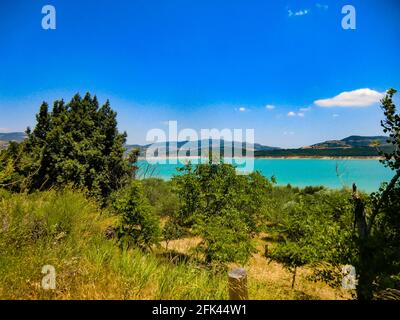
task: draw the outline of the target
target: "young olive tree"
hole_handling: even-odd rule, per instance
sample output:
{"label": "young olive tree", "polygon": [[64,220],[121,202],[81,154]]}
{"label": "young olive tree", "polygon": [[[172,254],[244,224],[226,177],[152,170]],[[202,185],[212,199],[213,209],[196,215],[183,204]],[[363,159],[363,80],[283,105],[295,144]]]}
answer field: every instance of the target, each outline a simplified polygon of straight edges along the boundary
{"label": "young olive tree", "polygon": [[180,205],[174,220],[182,226],[203,239],[196,249],[203,254],[207,263],[246,262],[254,250],[252,242],[252,236],[257,233],[263,222],[262,215],[262,207],[267,192],[271,189],[272,185],[270,181],[257,172],[246,175],[238,175],[234,166],[223,163],[212,163],[211,161],[207,164],[200,164],[195,167],[189,164],[179,170],[183,173],[173,178]]}
{"label": "young olive tree", "polygon": [[[285,204],[280,210],[279,218],[275,218],[275,223],[271,224],[266,228],[271,235],[279,235],[276,243],[269,251],[267,258],[281,263],[293,274],[292,279],[292,288],[294,287],[296,276],[296,272],[299,267],[307,265],[313,268],[315,278],[321,278],[326,281],[330,276],[332,268],[326,269],[326,263],[333,265],[338,264],[333,253],[340,252],[344,255],[347,251],[345,245],[347,239],[351,233],[351,229],[347,227],[350,216],[350,202],[344,191],[332,191],[322,189],[311,194],[302,190],[295,194],[292,199]],[[321,266],[323,266],[323,272],[321,272]]]}
{"label": "young olive tree", "polygon": [[134,245],[142,249],[151,249],[152,244],[158,244],[160,239],[161,233],[159,223],[159,217],[154,214],[143,192],[143,189],[140,181],[132,180],[129,184],[115,193],[113,201],[113,207],[116,213],[120,215],[120,222],[118,230],[118,237],[123,246],[129,246]]}

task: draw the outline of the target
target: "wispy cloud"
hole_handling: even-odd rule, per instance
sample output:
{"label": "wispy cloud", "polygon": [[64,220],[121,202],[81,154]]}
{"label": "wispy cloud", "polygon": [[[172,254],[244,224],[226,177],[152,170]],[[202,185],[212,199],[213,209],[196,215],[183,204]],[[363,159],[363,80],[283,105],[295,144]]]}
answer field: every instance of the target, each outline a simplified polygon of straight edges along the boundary
{"label": "wispy cloud", "polygon": [[359,89],[351,91],[343,92],[334,97],[330,98],[317,100],[314,102],[317,106],[324,107],[367,107],[372,105],[378,102],[383,98],[384,94],[367,88]]}
{"label": "wispy cloud", "polygon": [[339,114],[333,114],[332,117],[335,118],[339,117]]}
{"label": "wispy cloud", "polygon": [[302,16],[307,15],[310,11],[310,9],[302,9],[297,11],[293,11],[290,9],[288,9],[288,15],[289,17],[296,16]]}
{"label": "wispy cloud", "polygon": [[307,112],[311,111],[312,108],[310,107],[305,107],[298,109],[302,112]]}
{"label": "wispy cloud", "polygon": [[326,4],[324,4],[316,3],[316,6],[318,9],[325,10],[325,11],[328,10],[329,6]]}
{"label": "wispy cloud", "polygon": [[307,108],[300,108],[298,112],[296,112],[292,111],[288,112],[287,116],[290,117],[305,117],[305,113],[311,110],[311,108],[309,107]]}
{"label": "wispy cloud", "polygon": [[276,108],[274,105],[268,104],[264,107],[268,110],[272,110]]}

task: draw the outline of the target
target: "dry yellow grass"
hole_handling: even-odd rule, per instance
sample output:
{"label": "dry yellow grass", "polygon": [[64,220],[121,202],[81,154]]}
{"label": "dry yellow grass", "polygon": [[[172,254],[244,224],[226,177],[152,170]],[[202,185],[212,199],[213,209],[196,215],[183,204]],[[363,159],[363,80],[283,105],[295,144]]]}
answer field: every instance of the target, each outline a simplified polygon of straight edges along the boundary
{"label": "dry yellow grass", "polygon": [[[296,281],[294,289],[291,288],[292,278],[292,274],[280,264],[265,258],[263,252],[265,244],[271,244],[261,239],[266,235],[261,235],[255,240],[257,243],[257,253],[252,256],[249,261],[244,267],[248,272],[249,299],[260,300],[312,299],[333,300],[352,299],[350,292],[343,289],[335,289],[322,282],[317,282],[311,281],[307,278],[312,272],[307,268],[298,268],[297,272]],[[172,240],[168,246],[169,250],[173,250],[187,255],[202,239],[196,237]],[[232,264],[228,267],[233,268],[239,265]]]}

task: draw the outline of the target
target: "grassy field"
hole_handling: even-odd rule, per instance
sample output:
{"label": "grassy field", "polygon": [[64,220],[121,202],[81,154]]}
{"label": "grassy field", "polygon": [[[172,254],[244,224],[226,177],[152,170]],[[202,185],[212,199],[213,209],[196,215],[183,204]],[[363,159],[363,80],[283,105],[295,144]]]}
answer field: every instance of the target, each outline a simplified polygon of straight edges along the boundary
{"label": "grassy field", "polygon": [[[106,237],[106,227],[116,224],[116,218],[86,198],[82,192],[67,190],[61,192],[49,191],[31,194],[11,194],[0,189],[0,299],[228,299],[227,276],[226,271],[211,270],[188,254],[190,250],[200,239],[186,238],[169,242],[167,251],[164,243],[147,253],[134,249],[121,249],[114,240]],[[333,289],[324,284],[310,281],[307,276],[310,272],[306,269],[300,269],[295,288],[291,290],[291,274],[278,263],[268,261],[263,255],[265,234],[257,238],[259,252],[254,255],[245,267],[248,271],[249,295],[250,299],[340,299],[351,298],[348,292]],[[43,276],[41,272],[43,265],[54,265],[56,272],[56,290],[43,290],[41,284]]]}

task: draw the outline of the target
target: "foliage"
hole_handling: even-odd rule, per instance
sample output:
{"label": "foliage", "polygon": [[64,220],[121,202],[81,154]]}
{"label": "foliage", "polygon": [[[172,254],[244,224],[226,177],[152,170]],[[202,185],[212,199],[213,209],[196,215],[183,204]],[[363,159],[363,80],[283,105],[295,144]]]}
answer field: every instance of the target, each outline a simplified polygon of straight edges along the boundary
{"label": "foliage", "polygon": [[180,238],[184,236],[186,234],[185,230],[186,229],[181,226],[173,219],[169,219],[164,226],[164,227],[162,231],[163,239],[166,243],[166,247],[168,251],[168,245],[171,240],[175,240]]}
{"label": "foliage", "polygon": [[[347,258],[350,254],[347,245],[352,234],[352,229],[348,226],[351,219],[351,204],[347,191],[339,191],[321,190],[317,192],[309,192],[310,188],[306,188],[299,192],[293,193],[291,199],[285,205],[280,208],[280,214],[268,212],[268,218],[270,214],[274,219],[274,223],[268,226],[267,231],[274,235],[279,235],[278,241],[267,257],[281,263],[288,269],[293,272],[293,279],[292,286],[294,286],[297,268],[306,265],[310,265],[314,267],[315,271],[322,271],[318,268],[323,264],[328,263],[332,266],[338,265],[342,260]],[[328,279],[328,274],[326,268],[323,269]]]}
{"label": "foliage", "polygon": [[12,175],[14,172],[14,164],[12,159],[9,159],[5,160],[5,152],[0,152],[0,185],[4,185],[8,183],[11,179]]}
{"label": "foliage", "polygon": [[381,125],[383,128],[384,133],[389,135],[389,138],[387,142],[392,144],[394,148],[392,152],[388,153],[383,153],[385,158],[382,163],[393,170],[399,170],[400,166],[400,152],[399,148],[400,142],[400,136],[399,132],[400,124],[400,114],[398,114],[396,106],[393,101],[393,96],[398,92],[394,89],[390,89],[382,100],[382,107],[385,117],[385,119],[381,121]]}
{"label": "foliage", "polygon": [[207,164],[199,164],[194,168],[190,163],[180,169],[184,174],[173,177],[173,180],[180,204],[179,210],[174,219],[182,226],[192,229],[193,233],[201,237],[202,241],[196,249],[203,253],[207,262],[227,262],[234,261],[245,262],[253,250],[251,239],[252,235],[259,231],[262,223],[262,208],[266,193],[271,190],[272,184],[258,172],[247,175],[238,175],[232,165],[222,163],[213,163],[211,161]]}
{"label": "foliage", "polygon": [[[226,274],[212,274],[205,269],[197,267],[189,263],[174,264],[159,258],[154,254],[149,254],[135,248],[121,250],[112,240],[107,240],[104,234],[107,227],[116,223],[114,216],[110,215],[106,209],[99,208],[93,200],[85,197],[84,193],[79,190],[67,188],[63,190],[27,193],[12,193],[0,188],[0,300],[31,299],[76,299],[80,300],[107,299],[227,299]],[[43,266],[50,264],[56,268],[56,290],[43,290],[41,283],[43,275],[41,271]]]}
{"label": "foliage", "polygon": [[7,151],[8,158],[14,161],[14,168],[17,173],[25,178],[19,185],[20,190],[26,188],[30,191],[65,185],[72,183],[75,187],[88,189],[90,194],[101,200],[105,199],[115,190],[121,186],[121,182],[130,170],[123,158],[126,134],[119,134],[117,128],[116,113],[112,110],[108,101],[103,106],[99,106],[96,96],[92,98],[88,92],[83,99],[77,93],[69,103],[65,104],[63,100],[54,101],[53,110],[49,111],[48,103],[43,102],[36,117],[36,125],[32,132],[28,127],[27,132],[28,139],[19,146],[10,146]]}
{"label": "foliage", "polygon": [[400,288],[398,277],[400,273],[400,190],[400,153],[399,149],[400,137],[400,118],[393,100],[396,90],[390,89],[381,101],[385,117],[381,124],[385,133],[389,135],[388,143],[393,144],[393,149],[389,152],[380,152],[384,158],[381,162],[387,167],[394,171],[394,175],[389,183],[383,183],[379,191],[371,194],[371,202],[360,198],[355,189],[353,193],[355,221],[357,225],[357,235],[354,242],[357,247],[354,263],[359,277],[357,289],[357,295],[359,299],[372,299],[375,294],[385,289]]}
{"label": "foliage", "polygon": [[153,209],[156,214],[161,217],[174,217],[177,211],[179,206],[178,202],[178,198],[176,194],[173,189],[171,181],[165,181],[161,179],[157,178],[148,178],[143,180],[142,179],[142,183],[145,195]]}
{"label": "foliage", "polygon": [[[318,157],[374,157],[379,156],[379,152],[377,150],[374,146],[364,147],[340,148],[329,148],[315,149],[311,148],[289,149],[265,150],[259,150],[255,151],[255,157],[274,157],[278,158],[283,157],[309,157],[311,158]],[[390,145],[385,145],[380,148],[386,152],[391,152],[393,149]]]}
{"label": "foliage", "polygon": [[23,190],[26,184],[30,177],[26,171],[24,173],[24,168],[29,161],[23,152],[22,145],[16,142],[11,141],[7,149],[0,151],[0,175],[1,177],[0,186],[9,190],[16,191]]}
{"label": "foliage", "polygon": [[138,148],[133,148],[129,153],[127,158],[130,171],[131,178],[136,179],[137,175],[137,172],[139,168],[137,165],[138,160],[140,153],[140,149]]}
{"label": "foliage", "polygon": [[78,243],[83,233],[92,234],[99,231],[97,223],[99,218],[96,213],[98,206],[92,201],[85,198],[84,193],[74,189],[68,188],[61,191],[49,191],[45,193],[33,193],[32,195],[18,194],[14,193],[0,192],[0,252],[15,252],[39,243],[44,246],[48,244],[52,244],[56,247],[57,243],[65,238],[72,243]]}
{"label": "foliage", "polygon": [[153,212],[147,200],[144,195],[142,186],[140,181],[132,180],[128,185],[118,191],[115,195],[113,201],[113,207],[117,213],[121,216],[118,235],[123,245],[129,245],[133,244],[142,248],[151,248],[151,245],[159,243],[160,232],[159,219]]}

